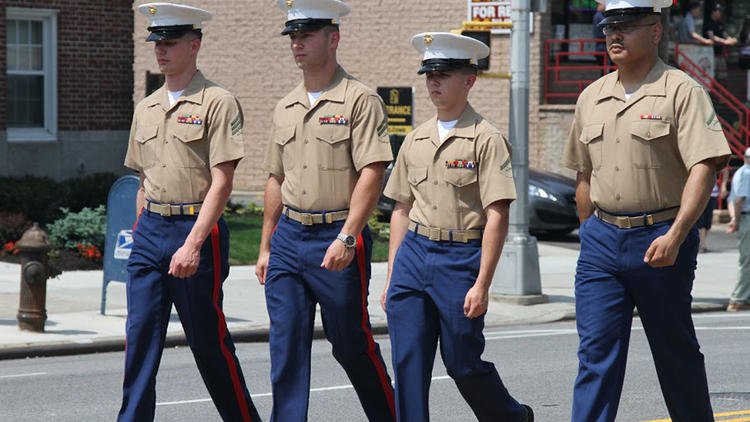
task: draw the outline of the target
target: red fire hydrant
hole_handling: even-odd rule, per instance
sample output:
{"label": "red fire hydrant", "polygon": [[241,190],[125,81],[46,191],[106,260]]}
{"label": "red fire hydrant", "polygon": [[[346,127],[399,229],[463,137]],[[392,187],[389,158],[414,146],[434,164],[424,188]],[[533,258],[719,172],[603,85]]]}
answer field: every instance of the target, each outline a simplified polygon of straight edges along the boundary
{"label": "red fire hydrant", "polygon": [[15,245],[21,258],[21,277],[19,310],[17,316],[19,329],[39,332],[43,332],[46,319],[46,289],[47,279],[51,275],[48,264],[48,252],[51,248],[46,233],[39,228],[38,224],[34,223],[33,227],[27,230]]}

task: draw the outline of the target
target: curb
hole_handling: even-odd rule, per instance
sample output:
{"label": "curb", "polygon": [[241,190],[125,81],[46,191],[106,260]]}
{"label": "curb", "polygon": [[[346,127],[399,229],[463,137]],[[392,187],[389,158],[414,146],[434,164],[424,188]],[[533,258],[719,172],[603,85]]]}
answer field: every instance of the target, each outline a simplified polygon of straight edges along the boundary
{"label": "curb", "polygon": [[[9,360],[42,357],[67,356],[83,354],[89,354],[125,351],[125,336],[94,339],[89,342],[54,342],[42,344],[20,344],[7,347],[0,347],[0,360]],[[269,328],[255,328],[229,330],[235,343],[251,343],[268,342],[269,334]],[[166,336],[164,347],[179,347],[188,345],[184,333],[173,333]],[[371,330],[374,335],[388,334],[386,323],[373,324]],[[313,339],[322,339],[326,337],[322,326],[315,326],[313,334]]]}
{"label": "curb", "polygon": [[[88,343],[76,342],[60,342],[41,344],[20,344],[7,347],[0,347],[0,360],[7,360],[42,357],[64,356],[125,351],[125,336],[95,339]],[[235,343],[251,343],[268,342],[269,334],[269,328],[241,328],[229,330]],[[486,328],[542,323],[548,323],[575,320],[575,311],[562,313],[549,319],[542,320],[538,318],[518,319],[499,322],[500,321],[486,323]],[[726,304],[707,302],[693,302],[692,307],[692,314],[699,313],[725,311]],[[187,341],[183,333],[167,334],[164,347],[176,347],[187,346]],[[372,325],[371,330],[374,335],[383,335],[388,334],[388,328],[386,322],[379,322]],[[313,339],[322,339],[326,337],[322,326],[315,325],[313,335]],[[636,310],[633,315],[638,315]]]}

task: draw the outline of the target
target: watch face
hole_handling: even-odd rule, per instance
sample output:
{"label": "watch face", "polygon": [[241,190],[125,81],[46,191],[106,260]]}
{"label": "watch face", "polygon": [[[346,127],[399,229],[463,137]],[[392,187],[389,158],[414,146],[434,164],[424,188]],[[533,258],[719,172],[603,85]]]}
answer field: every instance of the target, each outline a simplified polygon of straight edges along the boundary
{"label": "watch face", "polygon": [[353,235],[339,234],[337,238],[342,241],[347,248],[352,248],[356,246],[356,239]]}

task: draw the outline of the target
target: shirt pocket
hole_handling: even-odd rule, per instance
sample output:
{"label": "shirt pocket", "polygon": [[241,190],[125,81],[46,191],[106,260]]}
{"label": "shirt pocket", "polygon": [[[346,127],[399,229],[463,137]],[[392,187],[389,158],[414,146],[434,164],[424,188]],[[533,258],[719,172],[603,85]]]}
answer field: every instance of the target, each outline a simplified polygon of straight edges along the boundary
{"label": "shirt pocket", "polygon": [[464,187],[476,182],[477,182],[477,172],[476,168],[445,168],[445,178],[446,182],[456,187]]}
{"label": "shirt pocket", "polygon": [[325,128],[325,124],[320,132],[316,134],[316,138],[322,142],[318,142],[319,164],[321,170],[328,171],[336,171],[349,170],[352,166],[352,161],[350,149],[350,131],[348,126],[338,125],[330,125],[330,128]]}
{"label": "shirt pocket", "polygon": [[579,141],[585,145],[592,164],[593,169],[597,170],[601,168],[603,157],[603,135],[604,123],[598,123],[596,124],[591,124],[584,126],[579,137]]}
{"label": "shirt pocket", "polygon": [[136,132],[135,139],[137,141],[140,154],[141,164],[144,169],[149,168],[155,165],[157,161],[157,152],[156,145],[159,125],[138,125]]}
{"label": "shirt pocket", "polygon": [[464,208],[471,208],[477,203],[478,197],[478,189],[475,187],[478,180],[477,168],[445,168],[444,175],[445,181],[451,186],[454,193],[454,197],[459,207]]}
{"label": "shirt pocket", "polygon": [[639,121],[632,122],[630,130],[632,136],[633,146],[633,165],[637,168],[644,169],[661,168],[661,150],[668,146],[666,141],[670,133],[670,126],[669,122],[659,121]]}
{"label": "shirt pocket", "polygon": [[427,177],[427,167],[408,167],[407,174],[408,181],[411,186],[416,187],[424,181]]}
{"label": "shirt pocket", "polygon": [[179,150],[176,155],[179,159],[179,164],[186,168],[194,168],[205,167],[208,160],[207,145],[204,141],[204,125],[199,125],[179,124],[175,134],[175,138],[180,141],[179,146]]}
{"label": "shirt pocket", "polygon": [[294,168],[296,163],[296,161],[293,148],[294,144],[296,130],[296,126],[292,125],[292,126],[277,127],[274,132],[274,136],[273,141],[281,147],[282,164],[285,172]]}

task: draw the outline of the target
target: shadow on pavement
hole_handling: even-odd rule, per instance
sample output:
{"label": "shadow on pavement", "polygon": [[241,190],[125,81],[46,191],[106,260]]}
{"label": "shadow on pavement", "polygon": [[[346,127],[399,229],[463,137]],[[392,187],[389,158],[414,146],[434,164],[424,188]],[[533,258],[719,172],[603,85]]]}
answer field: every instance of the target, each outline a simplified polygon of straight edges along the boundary
{"label": "shadow on pavement", "polygon": [[45,333],[48,334],[71,335],[95,335],[98,333],[94,331],[76,330],[50,330],[45,328]]}
{"label": "shadow on pavement", "polygon": [[571,296],[557,295],[548,295],[549,301],[549,302],[564,303],[575,303],[575,298]]}

